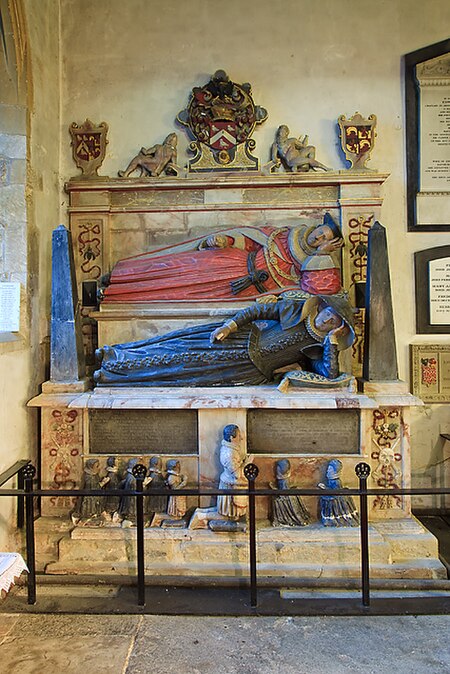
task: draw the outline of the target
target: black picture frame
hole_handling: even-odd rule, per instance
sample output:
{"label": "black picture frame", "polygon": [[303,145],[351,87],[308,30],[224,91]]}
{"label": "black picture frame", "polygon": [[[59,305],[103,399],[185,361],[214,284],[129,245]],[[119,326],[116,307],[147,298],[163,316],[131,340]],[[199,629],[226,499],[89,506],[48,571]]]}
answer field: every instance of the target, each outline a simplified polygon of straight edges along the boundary
{"label": "black picture frame", "polygon": [[415,276],[416,325],[416,330],[417,334],[450,334],[450,324],[432,325],[430,321],[429,271],[429,261],[449,257],[450,257],[450,245],[445,245],[418,251],[414,254]]}
{"label": "black picture frame", "polygon": [[415,73],[416,65],[450,52],[450,38],[442,41],[407,54],[403,57],[404,63],[405,87],[405,109],[406,121],[405,125],[406,141],[407,202],[407,217],[408,231],[438,231],[443,232],[450,231],[450,224],[437,224],[417,225],[416,197],[419,189],[419,96]]}

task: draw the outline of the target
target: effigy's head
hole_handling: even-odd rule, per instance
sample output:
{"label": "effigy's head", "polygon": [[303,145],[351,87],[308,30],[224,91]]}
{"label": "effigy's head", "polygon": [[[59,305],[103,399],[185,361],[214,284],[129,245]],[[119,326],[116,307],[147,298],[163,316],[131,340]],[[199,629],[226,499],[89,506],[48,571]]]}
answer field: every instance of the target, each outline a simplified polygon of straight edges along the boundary
{"label": "effigy's head", "polygon": [[291,468],[289,459],[282,459],[277,461],[275,465],[276,467],[276,479],[285,479],[290,476]]}
{"label": "effigy's head", "polygon": [[328,464],[326,472],[326,477],[329,479],[337,479],[342,469],[342,463],[341,461],[337,459],[332,459]]}
{"label": "effigy's head", "polygon": [[289,129],[287,125],[280,125],[276,133],[276,139],[282,141],[287,139],[289,135]]}
{"label": "effigy's head", "polygon": [[149,461],[149,468],[150,470],[154,469],[158,469],[157,470],[161,468],[162,464],[161,458],[157,456],[152,456]]}
{"label": "effigy's head", "polygon": [[175,459],[172,459],[167,461],[166,465],[166,469],[168,473],[177,474],[179,474],[180,470],[180,465],[179,461]]}
{"label": "effigy's head", "polygon": [[165,139],[163,144],[166,145],[172,146],[172,147],[177,145],[177,137],[176,133],[170,133]]}
{"label": "effigy's head", "polygon": [[239,438],[240,432],[239,428],[237,425],[233,424],[228,424],[230,425],[225,426],[223,430],[223,437],[225,441],[229,442],[233,440],[234,439]]}
{"label": "effigy's head", "polygon": [[317,314],[314,319],[314,324],[316,328],[323,332],[327,333],[342,326],[342,329],[336,334],[338,349],[343,350],[350,347],[353,343],[355,339],[354,321],[353,318],[354,312],[348,300],[346,293],[340,293],[333,295],[317,295],[318,304],[317,309]]}
{"label": "effigy's head", "polygon": [[324,214],[323,222],[315,227],[306,237],[307,242],[310,247],[315,249],[328,241],[335,239],[342,239],[342,233],[339,227],[328,212]]}
{"label": "effigy's head", "polygon": [[99,461],[98,459],[88,459],[85,463],[85,470],[89,471],[90,473],[94,473],[98,472],[100,466]]}

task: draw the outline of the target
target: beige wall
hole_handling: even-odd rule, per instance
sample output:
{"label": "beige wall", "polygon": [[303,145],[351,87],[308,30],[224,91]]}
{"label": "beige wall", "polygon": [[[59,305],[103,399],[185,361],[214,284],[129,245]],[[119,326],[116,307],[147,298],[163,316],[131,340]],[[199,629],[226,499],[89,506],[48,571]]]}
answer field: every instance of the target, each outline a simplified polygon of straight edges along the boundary
{"label": "beige wall", "polygon": [[[6,252],[1,273],[2,280],[20,280],[22,290],[21,325],[20,334],[0,335],[0,435],[1,439],[0,472],[22,457],[35,459],[37,452],[37,412],[26,408],[27,401],[39,392],[39,386],[46,375],[50,266],[51,255],[50,246],[51,231],[58,222],[59,208],[58,178],[59,166],[59,0],[25,0],[23,4],[25,11],[26,25],[22,26],[28,45],[23,81],[13,81],[17,74],[16,65],[7,72],[1,60],[1,82],[9,85],[2,88],[0,103],[9,105],[6,116],[4,106],[0,105],[0,132],[8,136],[3,146],[10,149],[14,180],[0,189],[5,191],[5,203],[7,207],[2,209],[2,217],[6,219],[5,229],[12,238],[5,241]],[[9,499],[1,498],[0,503],[0,549],[14,549],[15,504]]]}

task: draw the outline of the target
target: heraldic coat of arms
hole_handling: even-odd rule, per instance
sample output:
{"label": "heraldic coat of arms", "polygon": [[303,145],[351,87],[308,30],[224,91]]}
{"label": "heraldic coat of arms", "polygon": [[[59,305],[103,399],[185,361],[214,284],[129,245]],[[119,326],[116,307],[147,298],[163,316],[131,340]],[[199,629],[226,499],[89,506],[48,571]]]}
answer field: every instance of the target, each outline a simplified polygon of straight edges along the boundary
{"label": "heraldic coat of arms", "polygon": [[189,170],[193,172],[236,170],[259,170],[259,160],[250,153],[257,145],[251,137],[256,125],[263,122],[267,117],[267,111],[259,106],[255,106],[251,93],[251,86],[248,82],[241,85],[231,81],[223,70],[218,70],[204,87],[194,87],[188,106],[177,117],[178,121],[187,127],[195,138],[188,148],[196,155],[189,161]]}

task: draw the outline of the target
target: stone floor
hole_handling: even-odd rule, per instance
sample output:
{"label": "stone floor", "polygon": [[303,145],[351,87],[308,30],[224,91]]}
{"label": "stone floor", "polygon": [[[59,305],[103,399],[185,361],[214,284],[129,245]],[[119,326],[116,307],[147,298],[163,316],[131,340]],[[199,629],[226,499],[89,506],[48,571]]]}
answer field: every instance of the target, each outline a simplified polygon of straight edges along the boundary
{"label": "stone floor", "polygon": [[88,671],[97,674],[270,674],[393,674],[434,674],[450,672],[450,616],[356,617],[250,617],[243,618],[130,615],[23,615],[2,613],[0,617],[0,655],[1,671],[5,674],[81,674]]}

